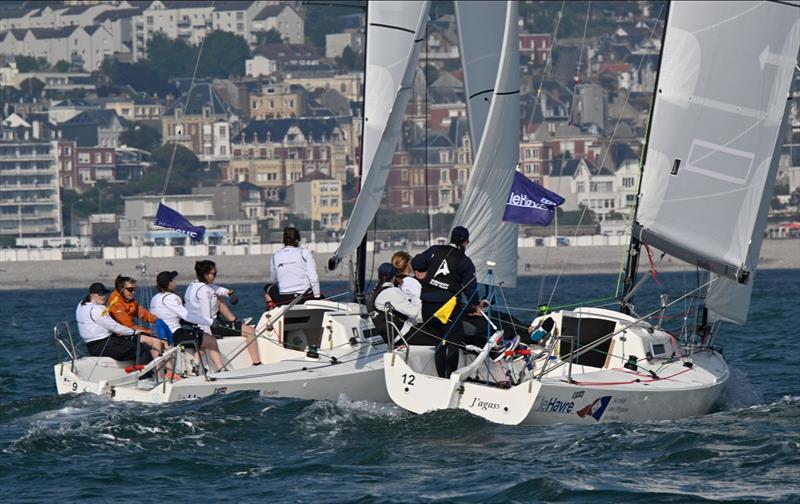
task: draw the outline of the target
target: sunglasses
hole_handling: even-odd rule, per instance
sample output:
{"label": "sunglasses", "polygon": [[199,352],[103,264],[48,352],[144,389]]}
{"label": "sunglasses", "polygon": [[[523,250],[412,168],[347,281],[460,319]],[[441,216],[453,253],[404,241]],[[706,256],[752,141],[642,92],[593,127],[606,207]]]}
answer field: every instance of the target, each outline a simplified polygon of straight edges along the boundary
{"label": "sunglasses", "polygon": [[133,293],[137,290],[136,289],[135,287],[127,287],[123,289],[131,293]]}

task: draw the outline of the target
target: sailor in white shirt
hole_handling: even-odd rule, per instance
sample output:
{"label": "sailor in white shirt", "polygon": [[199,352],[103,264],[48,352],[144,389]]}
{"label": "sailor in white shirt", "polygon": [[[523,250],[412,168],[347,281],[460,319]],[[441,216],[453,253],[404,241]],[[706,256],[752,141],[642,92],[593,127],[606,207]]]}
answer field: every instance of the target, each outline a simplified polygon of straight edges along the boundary
{"label": "sailor in white shirt", "polygon": [[406,334],[413,325],[421,322],[421,304],[413,302],[407,294],[399,286],[398,271],[389,263],[384,263],[379,266],[378,274],[380,285],[373,292],[368,303],[369,310],[374,311],[377,315],[373,320],[377,331],[381,333],[387,340],[386,311],[391,308],[393,312],[393,320],[399,325],[400,335]]}
{"label": "sailor in white shirt", "polygon": [[[166,323],[173,335],[173,343],[177,345],[190,341],[196,344],[199,351],[206,354],[214,365],[216,371],[222,370],[224,363],[216,339],[210,334],[211,328],[219,323],[210,317],[204,316],[195,311],[188,311],[179,295],[175,292],[176,288],[175,278],[179,274],[175,271],[163,271],[158,274],[156,281],[159,292],[151,299],[150,312]],[[190,330],[182,327],[181,320],[198,325],[197,330]],[[208,334],[198,327],[208,327]]]}
{"label": "sailor in white shirt", "polygon": [[306,249],[300,248],[300,233],[295,227],[288,227],[284,229],[283,240],[285,246],[271,257],[270,267],[271,283],[277,283],[280,295],[278,303],[288,303],[298,296],[304,294],[310,287],[314,298],[321,298],[321,293],[319,280],[314,259],[311,253]]}
{"label": "sailor in white shirt", "polygon": [[411,255],[407,252],[403,251],[399,251],[392,255],[391,262],[392,266],[398,271],[398,275],[403,277],[400,287],[404,294],[406,294],[412,303],[421,306],[421,295],[422,287],[420,282],[416,277],[411,265]]}
{"label": "sailor in white shirt", "polygon": [[105,304],[109,290],[101,283],[94,283],[89,287],[89,292],[82,302],[76,308],[76,319],[80,336],[84,341],[90,354],[94,356],[107,356],[119,361],[135,360],[145,363],[158,356],[166,347],[164,342],[154,337],[139,335],[139,354],[137,359],[137,334],[134,329],[121,325],[111,317]]}
{"label": "sailor in white shirt", "polygon": [[230,310],[224,302],[220,302],[220,287],[213,283],[217,275],[217,267],[213,261],[205,260],[196,262],[195,271],[197,278],[187,287],[184,298],[185,305],[188,311],[205,319],[215,320],[218,314],[223,316],[229,322],[231,327],[226,327],[221,324],[210,324],[206,323],[198,324],[205,334],[220,336],[241,336],[245,338],[248,352],[254,365],[260,365],[261,361],[255,334],[255,329],[252,325],[243,324]]}

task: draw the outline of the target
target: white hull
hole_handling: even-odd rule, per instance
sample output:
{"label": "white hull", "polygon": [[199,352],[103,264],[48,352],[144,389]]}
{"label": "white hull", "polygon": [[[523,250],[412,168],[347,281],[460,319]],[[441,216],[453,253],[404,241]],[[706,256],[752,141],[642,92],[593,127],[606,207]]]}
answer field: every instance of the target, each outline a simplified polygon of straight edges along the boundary
{"label": "white hull", "polygon": [[[667,349],[667,358],[646,360],[646,369],[658,370],[655,376],[641,369],[635,371],[624,368],[622,360],[609,355],[603,369],[574,364],[569,381],[569,368],[565,363],[539,378],[537,373],[546,362],[558,363],[546,357],[535,363],[534,371],[528,378],[513,386],[497,383],[497,378],[506,376],[505,372],[510,369],[517,376],[525,365],[521,360],[503,366],[485,358],[485,354],[465,359],[462,367],[448,379],[437,377],[432,367],[433,347],[413,347],[394,350],[384,356],[386,385],[391,399],[399,406],[416,414],[445,409],[462,409],[496,423],[542,425],[559,423],[594,424],[601,422],[640,422],[675,419],[706,414],[712,409],[729,376],[728,368],[721,354],[709,349],[695,352],[690,359],[671,359],[672,352]],[[614,337],[623,335],[627,346],[625,353],[642,352],[650,337],[658,339],[659,331],[651,334],[643,327],[632,327]],[[593,310],[591,315],[621,318],[626,316],[605,310]]]}
{"label": "white hull", "polygon": [[[106,357],[81,357],[56,364],[54,368],[56,383],[59,394],[84,392],[107,396],[112,400],[163,403],[194,399],[240,391],[258,391],[262,396],[287,398],[336,400],[342,393],[353,400],[390,401],[383,382],[383,354],[388,350],[380,337],[371,336],[372,323],[367,319],[361,318],[359,305],[318,301],[296,306],[268,332],[266,317],[262,317],[257,328],[259,349],[264,365],[251,367],[246,351],[242,351],[243,338],[237,337],[218,340],[225,360],[234,357],[230,365],[231,370],[214,374],[199,373],[174,382],[164,381],[157,383],[151,378],[140,378],[141,372],[126,374],[124,370],[132,362],[118,362]],[[307,358],[306,349],[312,343],[319,348],[319,358]],[[187,356],[175,349],[180,363]],[[274,320],[280,312],[279,308],[270,313]],[[304,348],[295,350],[286,346]]]}

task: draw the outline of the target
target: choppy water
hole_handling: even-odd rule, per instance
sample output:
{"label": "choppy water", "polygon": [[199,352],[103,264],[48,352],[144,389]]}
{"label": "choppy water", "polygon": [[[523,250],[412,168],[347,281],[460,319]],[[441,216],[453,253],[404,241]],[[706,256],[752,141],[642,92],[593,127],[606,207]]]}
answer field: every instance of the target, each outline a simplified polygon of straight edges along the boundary
{"label": "choppy water", "polygon": [[[0,331],[0,502],[23,502],[52,500],[118,502],[134,500],[270,502],[448,502],[800,502],[800,353],[796,348],[800,335],[794,315],[800,306],[800,271],[762,271],[757,277],[749,323],[743,327],[727,326],[721,340],[733,374],[716,413],[700,418],[644,424],[602,424],[591,426],[507,427],[494,425],[464,413],[439,413],[414,417],[392,405],[352,401],[343,396],[333,403],[269,399],[246,393],[162,406],[112,403],[94,396],[56,396],[52,372],[52,325],[71,318],[83,290],[0,292],[0,307],[5,322]],[[552,305],[611,295],[617,278],[608,276],[562,277]],[[534,307],[541,283],[532,277],[507,296],[511,305]],[[260,285],[240,285],[239,315],[258,314]],[[667,290],[675,292],[694,281],[694,274],[659,275]],[[639,298],[655,299],[661,289],[652,283]],[[343,291],[343,284],[329,284],[328,293]]]}

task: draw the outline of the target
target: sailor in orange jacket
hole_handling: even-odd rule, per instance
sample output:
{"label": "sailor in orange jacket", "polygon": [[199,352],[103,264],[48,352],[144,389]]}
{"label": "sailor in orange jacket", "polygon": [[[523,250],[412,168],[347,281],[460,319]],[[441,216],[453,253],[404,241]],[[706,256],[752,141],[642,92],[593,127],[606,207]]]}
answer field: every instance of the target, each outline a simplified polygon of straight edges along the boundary
{"label": "sailor in orange jacket", "polygon": [[113,319],[124,326],[132,328],[146,335],[150,335],[149,327],[140,326],[135,324],[135,319],[137,318],[148,326],[158,319],[146,309],[140,306],[135,299],[136,281],[129,277],[119,275],[115,280],[115,291],[110,295],[107,306],[109,312]]}

